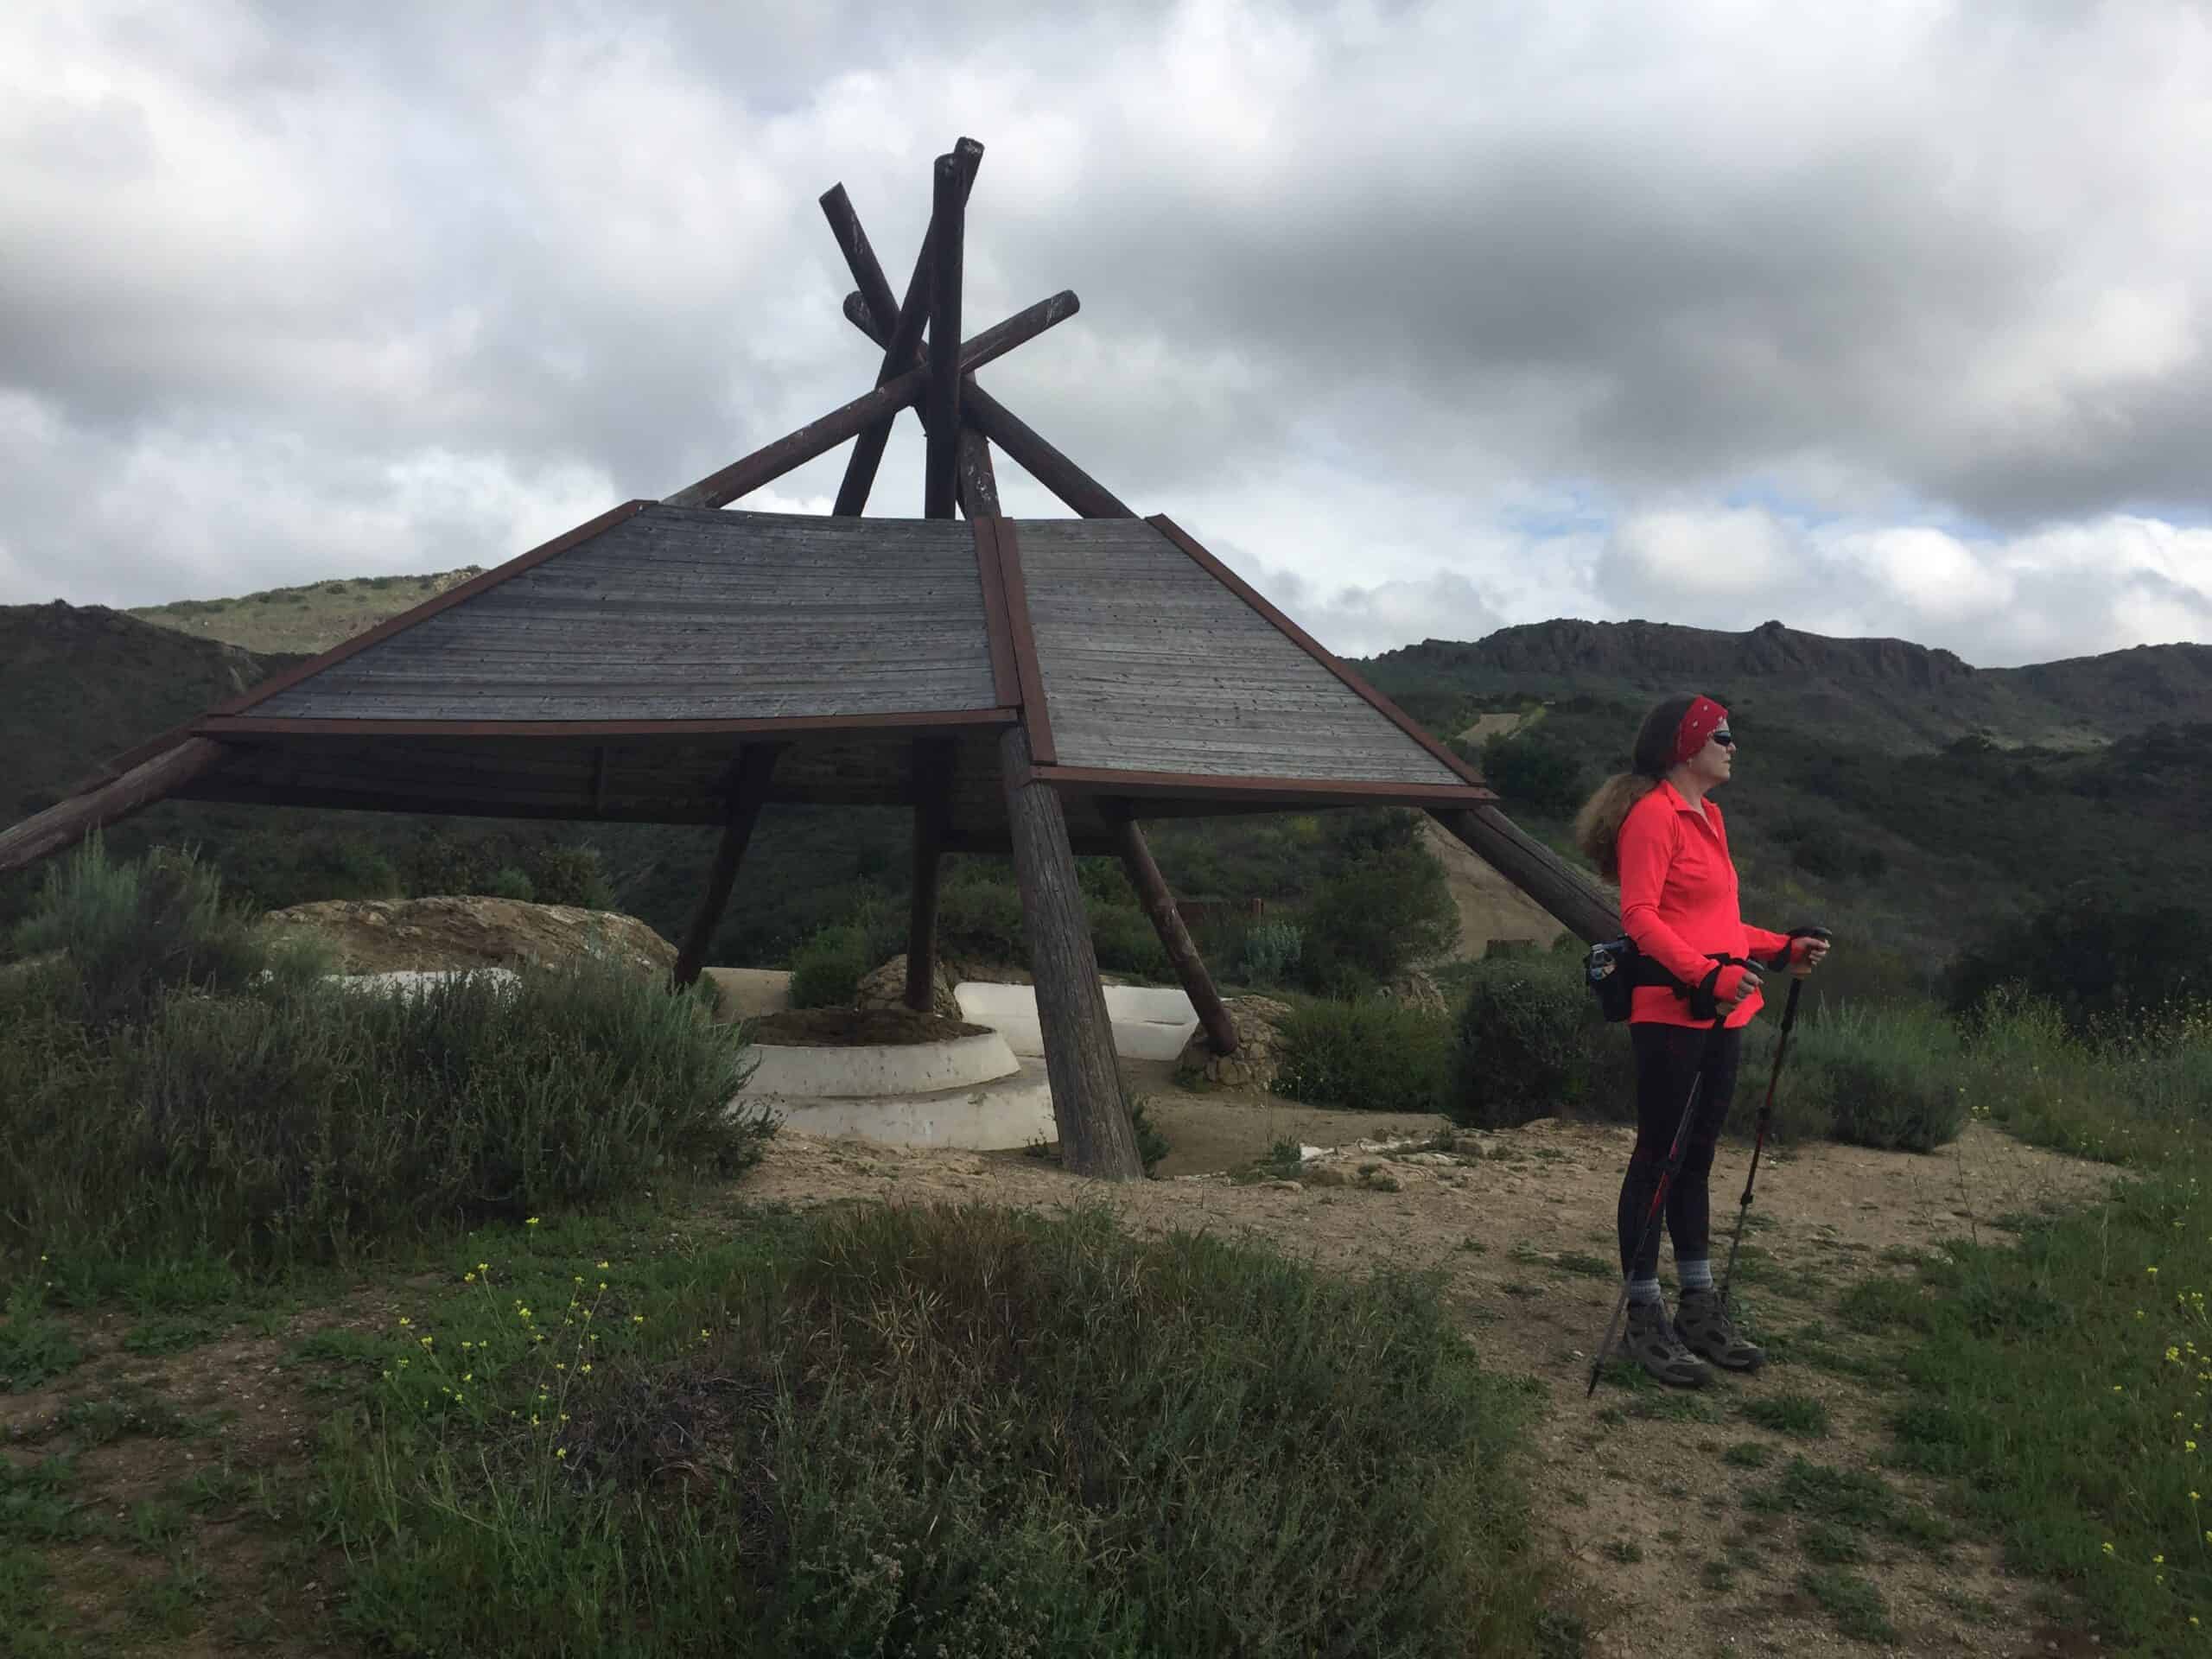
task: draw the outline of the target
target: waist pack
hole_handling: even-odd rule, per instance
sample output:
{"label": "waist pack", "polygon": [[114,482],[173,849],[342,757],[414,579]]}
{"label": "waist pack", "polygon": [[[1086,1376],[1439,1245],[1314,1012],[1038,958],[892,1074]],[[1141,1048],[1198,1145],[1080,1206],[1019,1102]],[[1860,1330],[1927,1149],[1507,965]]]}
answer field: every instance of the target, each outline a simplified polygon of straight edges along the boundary
{"label": "waist pack", "polygon": [[[1692,1016],[1701,1020],[1716,1020],[1721,1014],[1715,992],[1720,970],[1728,966],[1780,968],[1788,965],[1787,950],[1770,964],[1723,953],[1707,953],[1714,966],[1695,986],[1689,985],[1641,951],[1633,940],[1624,936],[1592,945],[1586,962],[1586,978],[1607,1022],[1619,1022],[1629,1018],[1632,1007],[1632,991],[1638,986],[1663,986],[1688,1001]],[[1792,939],[1817,930],[1799,929],[1790,934]]]}

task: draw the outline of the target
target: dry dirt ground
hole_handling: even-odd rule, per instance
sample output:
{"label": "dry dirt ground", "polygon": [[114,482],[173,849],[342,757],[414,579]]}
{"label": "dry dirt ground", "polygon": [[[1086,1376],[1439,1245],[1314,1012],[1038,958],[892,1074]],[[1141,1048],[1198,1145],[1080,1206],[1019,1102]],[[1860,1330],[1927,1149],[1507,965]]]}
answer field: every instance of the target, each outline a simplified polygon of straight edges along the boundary
{"label": "dry dirt ground", "polygon": [[[1307,1111],[1262,1095],[1184,1095],[1160,1078],[1141,1078],[1177,1152],[1156,1180],[1114,1188],[1078,1182],[1034,1155],[911,1150],[784,1134],[732,1197],[804,1206],[842,1201],[994,1203],[1045,1209],[1104,1201],[1138,1231],[1205,1229],[1261,1238],[1330,1270],[1357,1272],[1381,1264],[1438,1269],[1485,1363],[1541,1385],[1527,1471],[1544,1543],[1568,1563],[1592,1613],[1592,1655],[2026,1655],[2096,1651],[2086,1636],[2039,1624],[1991,1548],[1962,1537],[1942,1549],[1877,1541],[1861,1572],[1879,1588],[1903,1641],[1895,1649],[1846,1637],[1797,1583],[1805,1562],[1789,1520],[1748,1510],[1745,1495],[1773,1483],[1791,1457],[1878,1475],[1910,1498],[1941,1511],[1942,1491],[1881,1465],[1896,1395],[1885,1383],[1878,1349],[1837,1320],[1835,1299],[1864,1275],[1905,1274],[1910,1253],[1938,1250],[1949,1237],[1987,1236],[1998,1219],[2101,1196],[2111,1171],[2026,1147],[1980,1123],[1936,1156],[1885,1154],[1824,1143],[1764,1160],[1738,1281],[1740,1300],[1777,1357],[1756,1378],[1726,1377],[1695,1396],[1605,1382],[1585,1399],[1589,1363],[1616,1295],[1612,1214],[1631,1135],[1626,1129],[1549,1120],[1479,1138],[1480,1155],[1347,1151],[1307,1165],[1306,1179],[1279,1183],[1179,1173],[1178,1166],[1246,1164],[1281,1138],[1339,1145],[1388,1129],[1433,1137],[1441,1120]],[[1760,1427],[1743,1413],[1775,1395],[1808,1396],[1827,1407],[1829,1432],[1807,1440]],[[1749,1146],[1726,1142],[1713,1179],[1718,1257],[1732,1224]],[[1724,1460],[1725,1452],[1749,1443],[1768,1450],[1764,1468]]]}

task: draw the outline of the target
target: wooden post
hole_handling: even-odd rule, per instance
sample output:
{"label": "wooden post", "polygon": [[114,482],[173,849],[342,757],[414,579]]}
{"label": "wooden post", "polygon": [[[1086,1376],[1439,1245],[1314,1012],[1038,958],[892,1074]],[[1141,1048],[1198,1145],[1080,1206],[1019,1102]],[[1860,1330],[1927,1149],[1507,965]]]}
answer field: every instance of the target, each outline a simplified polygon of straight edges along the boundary
{"label": "wooden post", "polygon": [[1587,944],[1619,937],[1621,925],[1617,904],[1586,876],[1516,826],[1493,805],[1432,812],[1436,821]]}
{"label": "wooden post", "polygon": [[1235,1026],[1178,911],[1171,892],[1149,850],[1140,828],[1124,803],[1107,806],[1104,813],[1112,827],[1123,867],[1217,1053],[1225,1055],[1236,1052],[1239,1043]]}
{"label": "wooden post", "polygon": [[1129,1110],[1125,1103],[1096,956],[1060,800],[1051,785],[1033,778],[1027,730],[1018,725],[1008,728],[1001,741],[1001,756],[1014,866],[1030,944],[1031,963],[1063,1165],[1072,1173],[1112,1179],[1138,1179],[1142,1172]]}
{"label": "wooden post", "polygon": [[912,753],[917,793],[914,817],[912,887],[905,1002],[909,1008],[926,1014],[934,1008],[939,882],[957,743],[947,739],[925,739],[915,741]]}
{"label": "wooden post", "polygon": [[[664,505],[721,507],[855,436],[870,424],[915,402],[925,391],[930,371],[926,367],[912,369],[804,427],[664,499]],[[963,372],[972,372],[1077,313],[1079,302],[1072,291],[1065,290],[1030,307],[968,340],[958,350]]]}
{"label": "wooden post", "polygon": [[937,160],[931,227],[931,308],[930,336],[932,344],[925,419],[927,433],[925,500],[925,517],[950,518],[954,515],[957,490],[957,463],[961,370],[943,344],[961,339],[965,190],[960,158],[949,153]]}
{"label": "wooden post", "polygon": [[[870,306],[887,320],[887,335],[876,342],[885,349],[878,385],[918,365],[919,347],[931,306],[931,245],[935,221],[924,237],[903,303],[895,301],[885,276],[841,184],[820,200],[850,270]],[[833,510],[837,516],[857,516],[863,511],[896,416],[884,418],[864,429],[855,440]],[[963,168],[963,200],[970,189],[982,154],[982,145],[963,137],[952,153]]]}
{"label": "wooden post", "polygon": [[707,884],[680,950],[672,977],[677,988],[688,988],[697,981],[715,931],[725,911],[739,866],[764,805],[770,779],[783,746],[772,743],[747,745],[740,759],[730,797],[725,830]]}
{"label": "wooden post", "polygon": [[138,764],[103,785],[64,800],[0,833],[0,873],[9,872],[74,844],[89,834],[119,821],[158,801],[225,761],[231,753],[222,743],[192,736]]}
{"label": "wooden post", "polygon": [[[1126,518],[1136,516],[1132,509],[977,385],[970,375],[962,382],[961,417],[1023,467],[1079,516],[1091,518]],[[889,337],[878,324],[861,293],[852,293],[844,301],[844,314],[862,333],[880,344]]]}

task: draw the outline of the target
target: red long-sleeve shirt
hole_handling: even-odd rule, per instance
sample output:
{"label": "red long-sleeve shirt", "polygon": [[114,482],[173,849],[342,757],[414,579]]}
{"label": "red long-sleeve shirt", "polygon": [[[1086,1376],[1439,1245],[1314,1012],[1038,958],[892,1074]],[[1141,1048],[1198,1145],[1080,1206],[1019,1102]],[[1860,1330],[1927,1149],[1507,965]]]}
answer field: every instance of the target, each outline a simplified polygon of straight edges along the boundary
{"label": "red long-sleeve shirt", "polygon": [[[1738,877],[1728,849],[1722,813],[1708,797],[1700,806],[1690,804],[1671,784],[1662,780],[1630,810],[1618,836],[1623,929],[1643,953],[1690,985],[1698,984],[1713,968],[1708,952],[1766,961],[1789,948],[1787,935],[1746,925],[1740,917]],[[1690,1012],[1688,1001],[1665,986],[1638,986],[1632,991],[1630,1021],[1703,1026]],[[1755,992],[1731,1010],[1726,1022],[1730,1028],[1744,1026],[1755,1015],[1764,999]]]}

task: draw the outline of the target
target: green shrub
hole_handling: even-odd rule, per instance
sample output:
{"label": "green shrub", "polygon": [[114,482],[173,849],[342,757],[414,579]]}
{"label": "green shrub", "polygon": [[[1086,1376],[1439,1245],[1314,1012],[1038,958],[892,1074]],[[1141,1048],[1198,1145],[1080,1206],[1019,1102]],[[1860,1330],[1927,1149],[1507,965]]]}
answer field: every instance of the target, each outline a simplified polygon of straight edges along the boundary
{"label": "green shrub", "polygon": [[495,872],[484,885],[484,892],[487,896],[524,903],[532,902],[536,896],[536,887],[529,875],[515,866],[505,866]]}
{"label": "green shrub", "polygon": [[857,925],[845,924],[818,930],[792,958],[789,990],[792,1007],[849,1007],[855,1002],[860,981],[872,969],[866,930]]}
{"label": "green shrub", "polygon": [[1112,904],[1094,897],[1086,901],[1097,962],[1102,969],[1160,980],[1173,978],[1173,968],[1149,918],[1133,904]]}
{"label": "green shrub", "polygon": [[2004,927],[1962,954],[1955,967],[1951,988],[1953,1010],[1968,1014],[2000,986],[2015,983],[2060,1008],[2075,1030],[2088,1030],[2098,1019],[2158,1006],[2202,991],[2212,982],[2212,916],[2171,898],[2145,899],[2123,888],[2083,882],[2026,919]]}
{"label": "green shrub", "polygon": [[1529,733],[1494,736],[1485,741],[1480,753],[1483,776],[1513,810],[1529,810],[1554,818],[1572,818],[1590,791],[1581,766],[1571,752],[1548,740],[1541,728]]}
{"label": "green shrub", "polygon": [[1145,1173],[1148,1177],[1154,1173],[1159,1163],[1172,1148],[1168,1139],[1148,1113],[1148,1097],[1136,1097],[1131,1108],[1131,1118],[1140,1159]]}
{"label": "green shrub", "polygon": [[1294,922],[1265,921],[1252,925],[1243,933],[1236,962],[1236,972],[1246,983],[1278,988],[1294,982],[1299,975],[1303,957],[1303,931]]}
{"label": "green shrub", "polygon": [[[1525,1391],[1487,1376],[1430,1281],[1395,1272],[1327,1279],[1281,1255],[1197,1233],[1138,1240],[1096,1208],[1065,1218],[982,1207],[872,1206],[807,1218],[775,1259],[693,1279],[692,1301],[643,1300],[641,1335],[610,1331],[623,1353],[563,1387],[563,1426],[532,1433],[508,1429],[504,1408],[530,1405],[530,1367],[493,1383],[482,1430],[448,1410],[421,1363],[380,1386],[380,1408],[332,1450],[329,1522],[348,1563],[347,1623],[377,1650],[1000,1656],[1376,1654],[1406,1659],[1538,1651],[1552,1576],[1537,1551],[1512,1452],[1528,1412]],[[667,1480],[671,1448],[700,1445],[721,1473],[696,1498]],[[474,1325],[440,1324],[437,1352],[483,1333],[506,1350],[513,1319],[490,1300]]]}
{"label": "green shrub", "polygon": [[963,871],[946,882],[940,892],[938,921],[940,949],[944,954],[1012,963],[1028,962],[1028,948],[1019,892],[1013,884],[983,874]]}
{"label": "green shrub", "polygon": [[1587,1107],[1609,1118],[1635,1120],[1633,1062],[1625,1028],[1609,1026],[1599,1014],[1584,981],[1580,957],[1565,951],[1487,954],[1472,969],[1452,1045],[1448,1109],[1457,1122],[1474,1127],[1510,1127],[1573,1107]]}
{"label": "green shrub", "polygon": [[1429,1113],[1442,1110],[1449,1064],[1449,1023],[1446,1017],[1372,998],[1358,1001],[1316,1001],[1297,1007],[1281,1027],[1275,1093],[1311,1103],[1357,1109]]}
{"label": "green shrub", "polygon": [[1388,983],[1406,967],[1443,953],[1456,938],[1456,915],[1442,868],[1423,847],[1414,844],[1382,850],[1356,859],[1323,883],[1305,909],[1301,953],[1307,985],[1324,991],[1347,982]]}
{"label": "green shrub", "polygon": [[[658,981],[595,957],[523,971],[512,982],[468,975],[397,995],[336,987],[215,906],[194,923],[231,947],[225,978],[172,978],[166,994],[102,995],[116,978],[104,953],[115,918],[101,906],[84,906],[85,938],[70,936],[67,908],[37,918],[62,954],[0,976],[0,1246],[180,1257],[231,1253],[254,1263],[338,1257],[385,1236],[619,1196],[687,1169],[737,1170],[756,1159],[766,1125],[727,1109],[747,1069],[737,1028],[715,1025],[703,996],[672,997]],[[177,913],[172,867],[157,859],[124,872],[97,871],[79,889],[131,880],[149,926]]]}
{"label": "green shrub", "polygon": [[605,874],[600,849],[588,844],[544,844],[533,849],[525,858],[524,866],[539,902],[599,910],[614,910],[617,898]]}
{"label": "green shrub", "polygon": [[22,957],[63,953],[67,970],[52,981],[60,1018],[100,1028],[143,1020],[175,992],[225,993],[238,990],[272,967],[304,976],[324,967],[327,955],[303,940],[273,951],[244,910],[226,904],[219,879],[189,851],[160,850],[141,861],[116,864],[96,836],[45,874],[37,906],[16,930],[14,946]]}
{"label": "green shrub", "polygon": [[[1821,1135],[1872,1147],[1927,1152],[1956,1139],[1968,1116],[1955,1028],[1931,1007],[1900,1005],[1872,1009],[1842,1008],[1811,1020],[1801,1016],[1777,1093],[1776,1134],[1784,1140]],[[1764,1071],[1739,1081],[1739,1101],[1755,1082],[1764,1095]]]}

